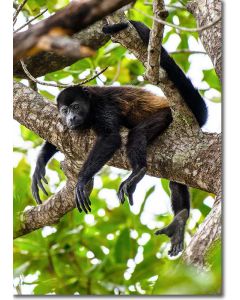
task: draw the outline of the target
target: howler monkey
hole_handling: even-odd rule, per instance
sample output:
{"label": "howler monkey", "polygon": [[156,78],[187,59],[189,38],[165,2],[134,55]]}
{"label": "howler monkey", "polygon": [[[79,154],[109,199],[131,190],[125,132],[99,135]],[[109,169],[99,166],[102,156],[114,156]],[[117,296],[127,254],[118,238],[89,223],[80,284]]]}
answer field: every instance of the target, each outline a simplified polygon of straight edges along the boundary
{"label": "howler monkey", "polygon": [[[76,188],[76,205],[79,211],[91,212],[91,203],[88,196],[87,186],[92,183],[93,177],[109,160],[121,145],[121,138],[119,131],[122,126],[129,129],[126,147],[128,159],[132,168],[132,174],[119,186],[118,197],[123,204],[126,196],[133,206],[133,194],[139,181],[143,178],[147,169],[146,157],[147,153],[147,146],[169,126],[172,121],[171,110],[166,98],[157,96],[143,89],[129,86],[119,87],[78,86],[64,89],[57,97],[57,106],[63,121],[70,130],[80,130],[84,128],[91,128],[95,131],[97,138],[94,146],[80,171]],[[189,215],[190,206],[188,189],[186,185],[170,181],[171,199],[172,206],[174,213],[174,220],[170,225],[156,232],[156,234],[167,234],[171,239],[171,248],[169,252],[170,257],[176,255],[183,250],[184,234],[185,225]],[[207,117],[207,109],[204,101],[191,82],[168,54],[162,46],[161,57],[161,66],[166,72],[195,116],[200,126],[205,124]],[[46,183],[45,174],[45,167],[50,158],[58,151],[55,147],[46,141],[39,154],[32,180],[32,191],[37,203],[41,204],[39,193],[39,187],[46,193],[41,180]],[[150,30],[144,24],[134,21],[130,21],[146,45],[148,44]],[[128,27],[127,23],[104,26],[103,30],[107,34],[113,34]]]}

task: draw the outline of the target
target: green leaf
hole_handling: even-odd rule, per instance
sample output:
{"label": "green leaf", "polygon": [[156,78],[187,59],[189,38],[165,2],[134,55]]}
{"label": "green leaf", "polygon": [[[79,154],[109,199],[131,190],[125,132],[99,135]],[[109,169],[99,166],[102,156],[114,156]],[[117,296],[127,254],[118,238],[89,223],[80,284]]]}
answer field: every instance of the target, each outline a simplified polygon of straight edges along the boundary
{"label": "green leaf", "polygon": [[58,282],[57,278],[53,278],[46,280],[42,280],[40,284],[37,285],[34,289],[34,294],[37,295],[46,295],[46,294],[54,292],[56,288]]}
{"label": "green leaf", "polygon": [[219,91],[220,93],[221,91],[221,84],[219,79],[214,69],[211,69],[207,70],[203,70],[203,76],[204,74],[203,81],[207,82],[210,87],[215,89]]}
{"label": "green leaf", "polygon": [[211,102],[216,103],[221,103],[221,97],[213,97],[209,99]]}
{"label": "green leaf", "polygon": [[52,159],[48,165],[48,168],[51,170],[56,171],[59,177],[59,181],[61,182],[65,180],[66,178],[65,174],[64,173],[61,169],[60,162],[58,160],[54,159]]}
{"label": "green leaf", "polygon": [[163,179],[165,178],[161,179],[161,181],[162,187],[168,196],[170,197],[169,181],[168,179]]}
{"label": "green leaf", "polygon": [[42,139],[36,134],[25,127],[26,126],[21,125],[20,127],[21,133],[21,135],[24,141],[30,141],[34,144],[33,145],[34,148],[42,144]]}
{"label": "green leaf", "polygon": [[55,100],[55,96],[49,92],[45,90],[39,90],[39,92],[41,95],[49,100],[54,101]]}

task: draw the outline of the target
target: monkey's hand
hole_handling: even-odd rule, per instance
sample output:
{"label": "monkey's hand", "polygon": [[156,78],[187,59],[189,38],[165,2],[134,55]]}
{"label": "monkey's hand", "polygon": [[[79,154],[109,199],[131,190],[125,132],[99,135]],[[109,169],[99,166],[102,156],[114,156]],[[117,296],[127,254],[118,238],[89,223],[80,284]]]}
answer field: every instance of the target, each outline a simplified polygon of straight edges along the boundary
{"label": "monkey's hand", "polygon": [[146,172],[146,167],[144,167],[135,172],[133,171],[132,173],[126,180],[122,182],[119,188],[118,194],[117,194],[119,199],[122,204],[125,202],[125,194],[128,198],[130,206],[131,205],[133,205],[133,194],[139,181],[142,179]]}
{"label": "monkey's hand", "polygon": [[44,183],[48,184],[48,183],[45,177],[45,164],[40,161],[38,161],[32,179],[32,184],[31,188],[32,190],[32,194],[35,199],[37,203],[37,204],[41,204],[42,202],[39,195],[39,186],[46,196],[48,196],[48,194],[43,185],[41,181],[42,179],[44,182]]}
{"label": "monkey's hand", "polygon": [[156,235],[164,234],[171,238],[171,248],[168,253],[171,256],[175,256],[180,252],[183,250],[184,240],[185,225],[188,218],[188,213],[187,209],[184,209],[178,213],[175,217],[172,223],[162,229],[155,232]]}
{"label": "monkey's hand", "polygon": [[87,184],[85,183],[80,179],[79,180],[76,187],[76,195],[75,199],[77,208],[78,208],[79,212],[82,212],[82,210],[86,213],[91,212],[91,202],[89,198],[89,194],[90,195],[93,188],[93,177]]}

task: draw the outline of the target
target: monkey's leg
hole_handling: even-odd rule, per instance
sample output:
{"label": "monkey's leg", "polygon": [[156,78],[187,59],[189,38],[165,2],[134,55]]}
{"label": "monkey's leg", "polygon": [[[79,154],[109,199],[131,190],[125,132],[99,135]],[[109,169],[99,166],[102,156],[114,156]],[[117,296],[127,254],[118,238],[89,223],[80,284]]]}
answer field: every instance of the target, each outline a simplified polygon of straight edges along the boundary
{"label": "monkey's leg", "polygon": [[188,188],[187,186],[182,184],[171,181],[169,186],[171,190],[171,198],[172,208],[174,212],[174,220],[168,226],[163,228],[164,229],[158,230],[155,234],[157,235],[162,234],[166,234],[171,240],[171,248],[168,252],[170,256],[174,256],[183,250],[184,243],[184,239],[185,225],[187,220],[189,216],[190,204],[190,198]]}
{"label": "monkey's leg", "polygon": [[127,155],[130,162],[132,168],[132,172],[130,176],[121,184],[118,193],[118,197],[122,204],[125,200],[125,195],[128,197],[130,205],[133,205],[133,194],[139,181],[142,179],[146,172],[147,168],[146,156],[147,154],[147,145],[155,139],[159,135],[169,126],[172,121],[172,117],[170,108],[164,108],[139,124],[129,131],[128,137],[128,141],[126,146],[127,150]]}

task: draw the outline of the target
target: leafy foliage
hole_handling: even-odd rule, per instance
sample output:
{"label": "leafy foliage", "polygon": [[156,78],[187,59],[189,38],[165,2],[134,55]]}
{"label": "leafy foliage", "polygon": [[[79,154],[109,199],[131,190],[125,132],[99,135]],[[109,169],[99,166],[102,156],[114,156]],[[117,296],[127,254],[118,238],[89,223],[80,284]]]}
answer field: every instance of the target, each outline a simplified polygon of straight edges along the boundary
{"label": "leafy foliage", "polygon": [[[126,172],[106,167],[97,177],[97,183],[91,195],[93,209],[90,215],[80,214],[75,210],[65,215],[57,225],[46,227],[14,240],[14,283],[16,288],[24,294],[44,295],[48,294],[71,295],[75,294],[88,295],[142,295],[219,294],[221,287],[221,246],[218,242],[210,250],[206,258],[212,269],[201,274],[194,268],[183,264],[179,258],[173,259],[168,258],[169,239],[164,236],[154,236],[154,230],[169,224],[173,216],[169,210],[159,213],[155,211],[149,215],[148,208],[152,200],[157,201],[170,196],[167,179],[163,179],[157,184],[162,187],[159,196],[156,191],[157,185],[149,183],[142,198],[139,211],[131,211],[127,203],[122,206],[117,203],[116,192]],[[76,83],[106,66],[110,66],[106,72],[89,84],[110,85],[122,85],[126,84],[143,85],[147,83],[143,80],[144,69],[141,63],[132,57],[125,48],[110,42],[97,51],[95,57],[83,59],[64,69],[45,75],[44,81],[62,82],[66,80]],[[42,141],[38,136],[21,125],[18,140],[14,148],[16,161],[14,169],[14,225],[16,230],[19,224],[19,213],[28,206],[35,205],[30,191],[31,176],[35,163],[35,156]],[[192,204],[193,208],[187,230],[190,237],[211,209],[205,200],[213,195],[191,188]],[[178,22],[180,26],[195,27],[196,23],[193,17],[184,8],[185,1],[170,0],[169,5],[169,15],[167,21],[174,23]],[[29,0],[22,11],[26,17],[34,16],[47,7],[50,14],[68,4],[69,0]],[[180,31],[173,28],[166,28],[163,41],[166,45],[173,39],[180,40],[174,50],[189,50],[191,38],[198,41],[198,34]],[[59,166],[58,160],[54,159],[48,166],[47,176],[49,181],[48,193],[53,193],[65,183],[65,177]],[[203,71],[202,81],[212,89],[220,91],[220,84],[212,68]],[[190,71],[192,54],[179,53],[172,56],[185,72]],[[145,23],[151,27],[152,20],[132,8],[128,13],[128,17]],[[52,101],[57,92],[41,85],[40,94]],[[152,15],[151,5],[145,5],[143,0],[138,0],[135,5],[140,10],[147,14]],[[148,222],[143,220],[148,214]],[[46,199],[45,195],[41,193],[41,198]],[[205,96],[205,89],[201,91]],[[176,5],[182,8],[176,9]]]}

